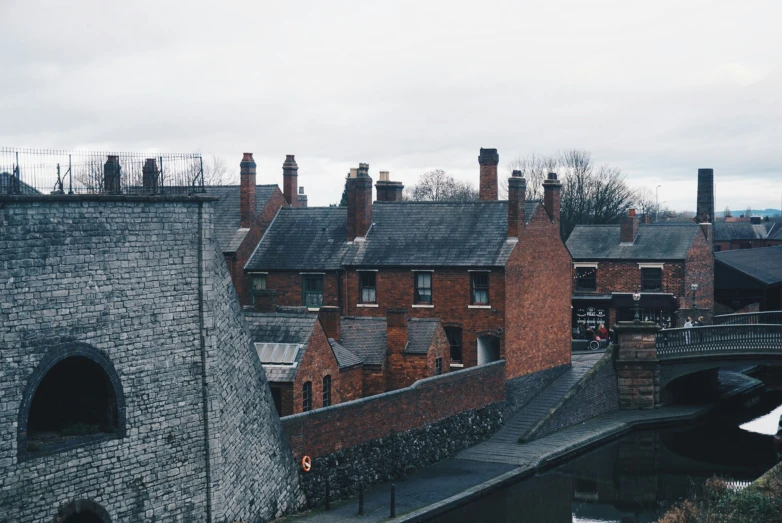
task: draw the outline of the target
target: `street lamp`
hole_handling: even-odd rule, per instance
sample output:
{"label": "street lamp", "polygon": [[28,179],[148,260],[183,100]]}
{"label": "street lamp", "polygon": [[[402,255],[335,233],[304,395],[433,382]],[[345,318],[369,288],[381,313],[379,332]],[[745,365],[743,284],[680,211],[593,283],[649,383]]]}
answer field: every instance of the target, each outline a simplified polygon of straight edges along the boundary
{"label": "street lamp", "polygon": [[632,295],[632,299],[634,300],[635,304],[635,313],[634,320],[632,320],[636,323],[640,323],[639,310],[639,301],[641,296],[639,292],[635,291]]}
{"label": "street lamp", "polygon": [[662,185],[658,185],[656,188],[656,212],[655,223],[659,223],[659,188]]}
{"label": "street lamp", "polygon": [[697,307],[696,302],[696,292],[698,288],[698,284],[696,283],[692,283],[690,287],[692,291],[692,308],[694,309]]}

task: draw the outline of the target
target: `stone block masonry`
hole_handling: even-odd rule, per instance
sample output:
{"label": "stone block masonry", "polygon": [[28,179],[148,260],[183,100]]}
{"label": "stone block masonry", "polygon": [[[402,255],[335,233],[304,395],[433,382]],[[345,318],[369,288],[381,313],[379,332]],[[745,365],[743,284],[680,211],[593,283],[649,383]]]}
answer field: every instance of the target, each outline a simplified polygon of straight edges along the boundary
{"label": "stone block masonry", "polygon": [[[216,250],[212,232],[212,203],[208,197],[87,196],[0,197],[0,406],[0,521],[49,522],[78,499],[114,521],[266,521],[299,508],[304,501],[288,445],[277,417],[263,371],[254,353],[222,255]],[[35,380],[46,376],[46,363],[69,347],[84,347],[81,354],[99,354],[113,367],[124,402],[125,427],[122,433],[40,456],[26,453],[27,419],[22,407],[36,394]]]}
{"label": "stone block masonry", "polygon": [[445,458],[490,436],[502,423],[502,403],[504,399],[504,360],[490,364],[421,380],[410,387],[326,408],[282,418],[283,427],[289,439],[294,456],[298,460],[307,455],[314,459],[310,473],[301,472],[301,483],[311,506],[321,504],[324,496],[325,478],[328,474],[333,499],[349,496],[356,493],[360,481],[366,486],[396,477],[407,471]]}

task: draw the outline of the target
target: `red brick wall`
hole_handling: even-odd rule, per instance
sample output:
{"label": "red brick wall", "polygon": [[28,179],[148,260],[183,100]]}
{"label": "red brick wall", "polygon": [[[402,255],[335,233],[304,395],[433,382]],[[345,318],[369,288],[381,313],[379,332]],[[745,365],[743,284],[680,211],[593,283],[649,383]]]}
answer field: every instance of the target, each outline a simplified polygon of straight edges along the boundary
{"label": "red brick wall", "polygon": [[[292,306],[302,306],[302,276],[301,271],[269,271],[267,278],[267,289],[273,290],[277,290],[277,305]],[[334,306],[339,306],[339,284],[340,276],[338,270],[324,273],[324,300],[323,305]],[[319,271],[303,271],[306,272],[321,272]]]}
{"label": "red brick wall", "polygon": [[281,392],[281,417],[291,415],[294,413],[293,408],[293,385],[290,383],[274,383],[270,382],[269,384],[271,389],[279,389]]}
{"label": "red brick wall", "polygon": [[[477,362],[477,341],[478,333],[504,328],[505,301],[505,275],[503,269],[492,269],[489,278],[489,295],[490,309],[470,308],[471,276],[467,269],[438,269],[433,272],[432,283],[433,308],[413,307],[414,299],[414,273],[409,269],[379,269],[376,278],[378,307],[359,307],[359,272],[350,269],[343,281],[344,315],[385,317],[387,309],[398,308],[408,308],[408,316],[418,318],[439,318],[443,324],[462,326],[463,362],[466,367],[475,366]],[[500,351],[502,355],[502,337]]]}
{"label": "red brick wall", "polygon": [[[626,292],[631,293],[641,289],[641,271],[637,261],[615,261],[597,260],[598,265],[597,274],[597,289],[596,294],[611,294],[611,292]],[[663,292],[673,294],[677,296],[681,295],[684,283],[684,263],[680,261],[665,261],[663,266],[662,277]],[[571,268],[572,285],[574,290],[576,285],[576,268]],[[579,291],[580,295],[584,293]]]}
{"label": "red brick wall", "polygon": [[342,404],[333,409],[315,411],[282,419],[282,425],[291,443],[291,447],[296,460],[305,455],[317,457],[389,435],[393,432],[405,432],[463,412],[484,407],[504,400],[504,362],[497,362],[484,366],[436,377],[416,383],[412,386],[379,396]]}
{"label": "red brick wall", "polygon": [[362,375],[363,385],[363,397],[366,397],[379,394],[385,392],[386,383],[385,368],[372,368],[364,367]]}
{"label": "red brick wall", "polygon": [[343,402],[359,399],[363,397],[363,372],[361,364],[340,371],[339,390],[342,403]]}
{"label": "red brick wall", "polygon": [[433,342],[428,351],[426,361],[428,369],[428,373],[427,376],[434,376],[436,371],[436,358],[442,358],[442,373],[444,374],[450,371],[450,346],[444,330],[440,325],[436,331],[433,340]]}
{"label": "red brick wall", "polygon": [[696,236],[685,260],[685,275],[682,289],[673,293],[679,296],[687,296],[687,305],[681,306],[690,306],[692,293],[689,286],[694,282],[698,284],[698,289],[696,294],[697,304],[699,308],[713,309],[714,305],[714,255],[710,244],[705,235],[699,232]]}
{"label": "red brick wall", "polygon": [[[339,371],[339,366],[324,332],[319,322],[315,322],[306,351],[300,363],[293,385],[293,413],[302,413],[303,403],[303,384],[309,380],[312,384],[312,409],[322,408],[323,379],[326,375],[331,375],[331,405],[342,403],[342,380],[343,376]],[[348,387],[350,391],[355,386],[352,381]]]}
{"label": "red brick wall", "polygon": [[389,390],[395,390],[411,386],[415,381],[436,375],[436,358],[442,358],[442,373],[444,374],[450,371],[450,346],[444,331],[441,326],[436,330],[427,354],[402,354],[397,363],[393,366],[389,364]]}
{"label": "red brick wall", "polygon": [[506,265],[506,323],[505,342],[506,380],[556,366],[570,363],[571,353],[571,333],[570,328],[571,306],[571,257],[559,235],[559,226],[553,223],[543,208],[539,205],[522,234]]}

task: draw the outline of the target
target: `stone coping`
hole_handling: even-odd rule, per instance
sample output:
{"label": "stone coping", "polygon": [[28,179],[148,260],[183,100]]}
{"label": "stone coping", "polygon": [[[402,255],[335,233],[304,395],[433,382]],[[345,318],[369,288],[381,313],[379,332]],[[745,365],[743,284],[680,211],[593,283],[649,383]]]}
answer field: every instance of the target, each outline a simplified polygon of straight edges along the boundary
{"label": "stone coping", "polygon": [[0,202],[17,203],[21,203],[40,202],[44,203],[55,202],[81,202],[86,201],[109,202],[149,202],[153,203],[176,202],[195,202],[218,201],[219,197],[206,194],[207,193],[200,193],[198,194],[185,195],[167,194],[48,194],[16,195],[0,194]]}

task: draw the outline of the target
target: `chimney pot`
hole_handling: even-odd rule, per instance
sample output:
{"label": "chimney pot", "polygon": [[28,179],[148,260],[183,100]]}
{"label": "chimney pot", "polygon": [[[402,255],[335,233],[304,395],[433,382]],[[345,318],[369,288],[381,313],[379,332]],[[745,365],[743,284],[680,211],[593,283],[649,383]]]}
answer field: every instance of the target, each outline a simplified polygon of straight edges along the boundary
{"label": "chimney pot", "polygon": [[512,173],[512,177],[522,177],[522,174],[520,170],[513,170]]}
{"label": "chimney pot", "polygon": [[304,187],[302,186],[299,187],[299,191],[298,193],[299,195],[303,195],[304,193]]}
{"label": "chimney pot", "polygon": [[380,171],[379,174],[379,181],[390,181],[390,176],[389,171]]}
{"label": "chimney pot", "polygon": [[349,174],[348,177],[351,178],[356,178],[358,169],[356,168],[350,168]]}

